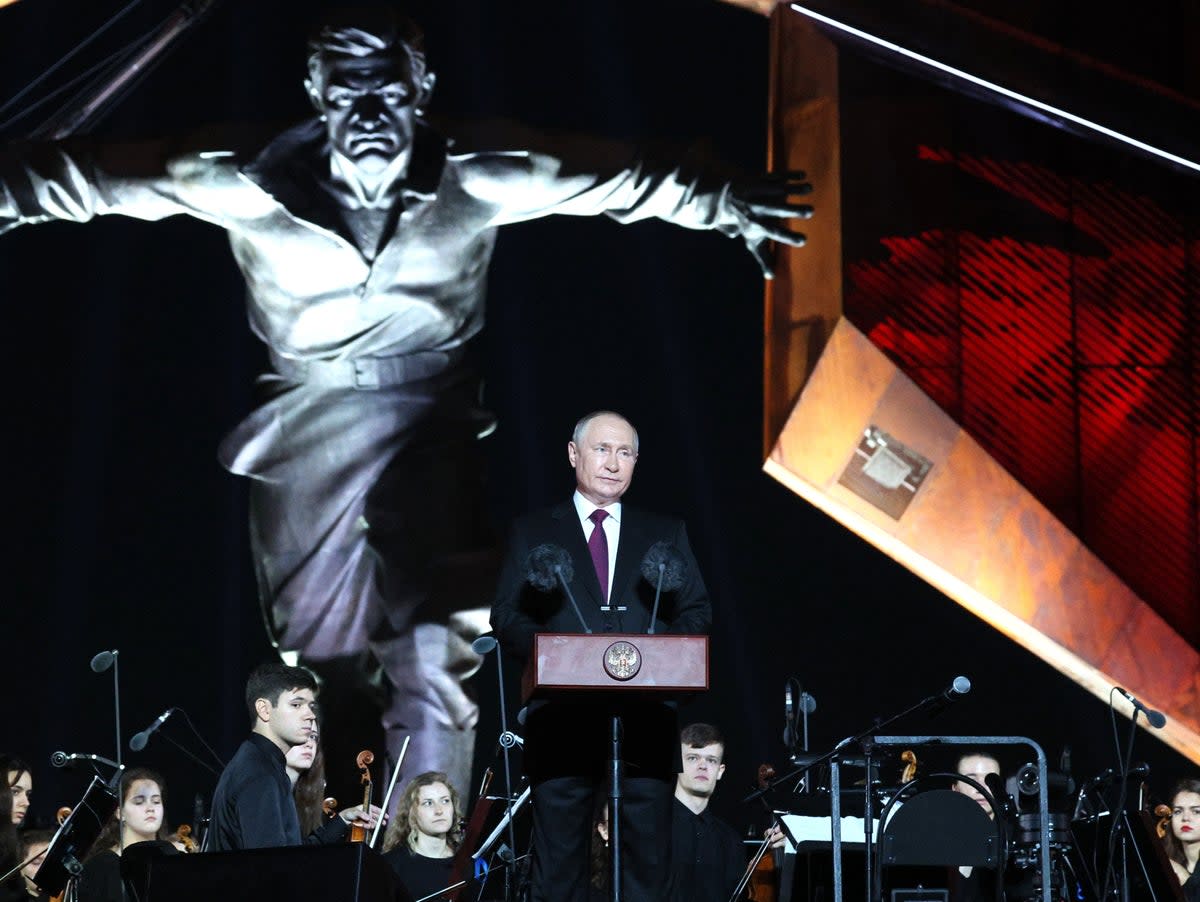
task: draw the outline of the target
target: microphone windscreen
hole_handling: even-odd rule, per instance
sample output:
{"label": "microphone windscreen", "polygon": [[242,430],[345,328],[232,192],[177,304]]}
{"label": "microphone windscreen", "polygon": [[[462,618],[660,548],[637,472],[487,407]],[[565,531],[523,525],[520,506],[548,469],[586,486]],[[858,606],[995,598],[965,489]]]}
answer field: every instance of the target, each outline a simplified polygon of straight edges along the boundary
{"label": "microphone windscreen", "polygon": [[570,556],[564,548],[555,544],[545,543],[534,548],[527,558],[525,568],[527,581],[535,588],[543,592],[553,591],[558,585],[560,571],[564,582],[568,583],[573,579],[574,573]]}
{"label": "microphone windscreen", "polygon": [[653,586],[658,587],[661,572],[662,584],[662,591],[671,593],[682,586],[687,570],[686,562],[681,552],[672,543],[661,541],[651,546],[644,557],[641,566],[642,576]]}
{"label": "microphone windscreen", "polygon": [[969,679],[965,676],[958,676],[954,678],[952,685],[953,691],[956,695],[965,695],[971,691],[972,685]]}
{"label": "microphone windscreen", "polygon": [[1164,714],[1156,710],[1152,710],[1148,709],[1146,712],[1147,720],[1150,726],[1156,729],[1160,729],[1166,725],[1166,718]]}
{"label": "microphone windscreen", "polygon": [[490,634],[485,634],[475,639],[471,645],[473,652],[479,655],[485,655],[491,652],[498,644],[496,638]]}
{"label": "microphone windscreen", "polygon": [[97,673],[103,672],[111,667],[115,659],[116,652],[107,650],[96,654],[91,660],[90,665],[91,669]]}
{"label": "microphone windscreen", "polygon": [[148,735],[144,732],[139,732],[132,737],[129,744],[130,749],[136,752],[144,749],[148,742]]}

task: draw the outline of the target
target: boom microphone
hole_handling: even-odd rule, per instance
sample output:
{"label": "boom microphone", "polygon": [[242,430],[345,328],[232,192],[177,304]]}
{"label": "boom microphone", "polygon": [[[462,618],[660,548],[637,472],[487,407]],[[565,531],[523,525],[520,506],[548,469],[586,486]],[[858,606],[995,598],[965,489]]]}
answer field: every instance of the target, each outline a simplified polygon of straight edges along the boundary
{"label": "boom microphone", "polygon": [[970,680],[965,676],[960,675],[954,678],[950,686],[937,695],[933,696],[926,700],[930,715],[932,717],[944,710],[959,699],[969,693],[972,687]]}
{"label": "boom microphone", "polygon": [[90,666],[93,672],[100,673],[109,669],[114,663],[119,652],[116,650],[106,650],[98,653],[91,659]]}
{"label": "boom microphone", "polygon": [[134,735],[131,739],[129,744],[131,751],[140,751],[145,748],[151,735],[159,729],[165,722],[178,708],[171,707],[164,712],[144,730]]}
{"label": "boom microphone", "polygon": [[1121,695],[1132,704],[1134,708],[1144,713],[1150,726],[1156,729],[1161,729],[1166,723],[1166,719],[1165,715],[1158,711],[1149,708],[1138,699],[1121,687],[1114,687],[1115,691]]}
{"label": "boom microphone", "polygon": [[591,635],[592,631],[588,626],[569,586],[574,577],[574,569],[569,553],[560,546],[549,543],[545,543],[534,548],[527,557],[525,569],[527,581],[536,589],[543,592],[550,592],[557,586],[561,586],[584,632]]}

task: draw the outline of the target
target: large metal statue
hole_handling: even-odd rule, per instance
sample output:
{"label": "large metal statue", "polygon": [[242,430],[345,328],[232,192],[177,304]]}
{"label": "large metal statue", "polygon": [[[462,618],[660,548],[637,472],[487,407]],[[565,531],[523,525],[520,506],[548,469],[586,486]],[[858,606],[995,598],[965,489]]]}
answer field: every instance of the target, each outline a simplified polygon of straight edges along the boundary
{"label": "large metal statue", "polygon": [[415,25],[390,16],[327,26],[311,41],[306,87],[318,117],[284,133],[250,161],[219,151],[153,159],[103,145],[84,152],[49,143],[0,151],[0,230],[52,219],[84,221],[109,212],[153,220],[183,212],[224,228],[247,284],[251,326],[269,349],[273,371],[260,379],[266,398],[224,441],[219,454],[227,469],[250,478],[252,550],[267,621],[276,645],[328,675],[376,675],[386,690],[384,725],[392,754],[411,732],[407,772],[446,771],[456,785],[468,785],[477,709],[462,685],[479,664],[469,644],[487,624],[492,540],[482,527],[476,445],[492,421],[477,405],[477,381],[465,363],[467,345],[483,326],[485,280],[498,226],[551,214],[608,215],[624,223],[655,216],[684,226],[742,236],[765,268],[768,242],[804,243],[779,218],[809,216],[811,208],[787,199],[809,189],[796,178],[765,180],[745,192],[620,160],[603,171],[531,151],[454,154],[422,118],[434,86]]}

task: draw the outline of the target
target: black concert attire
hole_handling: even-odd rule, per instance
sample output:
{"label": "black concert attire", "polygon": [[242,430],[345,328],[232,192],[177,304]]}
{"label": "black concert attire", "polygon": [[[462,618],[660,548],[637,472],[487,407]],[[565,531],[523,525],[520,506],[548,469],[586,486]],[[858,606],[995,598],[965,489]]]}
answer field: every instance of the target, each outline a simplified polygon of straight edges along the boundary
{"label": "black concert attire", "polygon": [[79,902],[121,902],[123,894],[120,864],[120,856],[110,848],[91,855],[84,863],[77,889]]}
{"label": "black concert attire", "polygon": [[[23,876],[19,872],[0,885],[0,902],[25,902],[29,897],[26,890]],[[10,864],[6,864],[0,873],[0,877],[19,862],[14,861]]]}
{"label": "black concert attire", "polygon": [[149,840],[130,844],[119,854],[111,849],[104,850],[89,857],[84,863],[77,887],[77,902],[124,902],[145,897],[151,860],[165,856],[181,854],[172,844],[163,840]]}
{"label": "black concert attire", "polygon": [[[623,700],[615,698],[530,704],[525,725],[525,767],[533,788],[533,844],[532,899],[536,902],[582,902],[589,897],[589,850],[595,794],[603,789],[613,713],[623,720],[625,771],[622,828],[622,858],[627,902],[662,902],[668,883],[671,804],[681,756],[674,707],[647,700]],[[531,549],[548,542],[569,552],[575,569],[570,587],[592,632],[647,632],[655,589],[641,578],[640,564],[648,549],[659,540],[674,544],[685,560],[686,572],[679,590],[663,596],[655,633],[706,634],[712,621],[709,598],[681,521],[616,504],[608,509],[620,525],[607,605],[586,542],[580,511],[572,501],[518,519],[513,525],[490,622],[506,653],[522,661],[530,656],[535,633],[582,633],[583,628],[561,589],[541,594],[527,583],[526,562]],[[582,506],[593,507],[576,493]]]}
{"label": "black concert attire", "polygon": [[350,825],[338,815],[334,815],[304,838],[304,843],[308,845],[330,845],[344,842],[350,831]]}
{"label": "black concert attire", "polygon": [[302,840],[291,784],[286,772],[286,759],[283,752],[270,740],[253,732],[242,744],[222,773],[214,795],[206,851],[263,848],[300,845]]}
{"label": "black concert attire", "polygon": [[1183,891],[1186,902],[1200,902],[1200,863],[1190,875],[1187,881],[1182,884]]}
{"label": "black concert attire", "polygon": [[383,856],[405,887],[413,900],[421,899],[450,886],[454,857],[437,858],[425,856],[412,851],[405,842],[389,850]]}
{"label": "black concert attire", "polygon": [[706,809],[698,815],[676,798],[673,805],[671,881],[671,902],[727,902],[744,874],[748,861],[742,841],[734,829]]}

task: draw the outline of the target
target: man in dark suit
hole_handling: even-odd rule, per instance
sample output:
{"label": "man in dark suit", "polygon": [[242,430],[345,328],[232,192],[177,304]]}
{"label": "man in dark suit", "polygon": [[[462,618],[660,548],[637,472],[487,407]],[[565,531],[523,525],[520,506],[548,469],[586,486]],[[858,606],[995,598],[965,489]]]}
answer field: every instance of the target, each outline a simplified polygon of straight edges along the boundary
{"label": "man in dark suit", "polygon": [[[566,451],[576,475],[576,490],[571,501],[518,519],[513,526],[490,622],[506,652],[524,661],[530,656],[534,634],[541,632],[609,632],[645,633],[649,628],[655,589],[640,576],[642,558],[656,542],[670,542],[682,556],[684,571],[680,587],[662,599],[655,633],[707,634],[711,621],[711,605],[682,521],[628,508],[620,501],[630,484],[638,455],[637,431],[624,417],[608,410],[585,415],[577,424]],[[594,798],[603,785],[612,714],[620,714],[624,729],[625,791],[621,826],[625,898],[630,902],[658,902],[666,896],[674,783],[681,766],[675,709],[660,702],[614,698],[531,704],[525,726],[525,766],[533,787],[534,832],[533,899],[572,902],[588,898],[588,853]],[[527,561],[532,550],[546,544],[558,546],[570,554],[575,574],[569,586],[580,608],[577,614],[562,590],[541,593],[529,585]]]}

